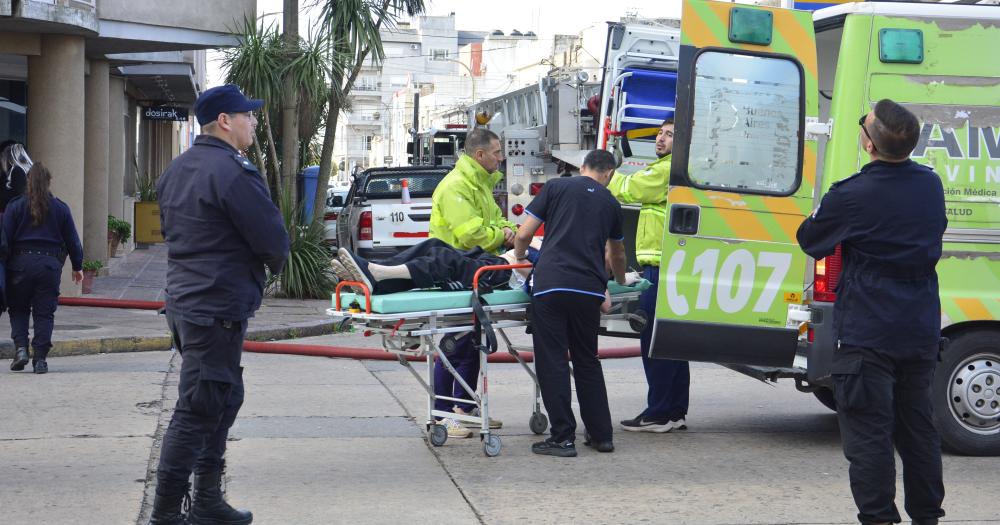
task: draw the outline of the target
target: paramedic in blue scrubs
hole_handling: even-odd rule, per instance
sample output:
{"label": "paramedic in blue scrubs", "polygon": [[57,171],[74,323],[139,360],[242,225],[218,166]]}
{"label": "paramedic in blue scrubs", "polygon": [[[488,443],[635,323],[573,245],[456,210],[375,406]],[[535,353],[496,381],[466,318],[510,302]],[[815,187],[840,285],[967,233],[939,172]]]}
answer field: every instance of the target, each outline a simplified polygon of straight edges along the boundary
{"label": "paramedic in blue scrubs", "polygon": [[519,260],[527,259],[527,247],[539,227],[545,224],[545,238],[533,275],[531,316],[536,373],[544,404],[551,422],[551,437],[532,446],[533,453],[563,457],[576,457],[575,438],[576,422],[571,406],[570,370],[566,356],[568,351],[572,364],[581,416],[589,438],[584,443],[601,452],[613,452],[612,426],[605,382],[597,348],[601,309],[607,284],[606,250],[616,282],[625,284],[625,255],[622,228],[623,218],[620,204],[606,188],[614,172],[615,160],[608,151],[596,150],[588,153],[581,168],[581,176],[555,179],[547,183],[527,208],[528,217],[515,236],[515,257]]}

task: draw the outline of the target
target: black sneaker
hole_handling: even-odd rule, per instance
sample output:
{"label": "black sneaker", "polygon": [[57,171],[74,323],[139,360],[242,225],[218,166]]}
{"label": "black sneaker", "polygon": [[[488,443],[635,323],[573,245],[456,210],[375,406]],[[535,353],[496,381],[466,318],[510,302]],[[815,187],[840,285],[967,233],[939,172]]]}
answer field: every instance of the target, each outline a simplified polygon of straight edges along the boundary
{"label": "black sneaker", "polygon": [[46,360],[39,360],[33,363],[33,372],[36,374],[44,374],[48,372],[48,366]]}
{"label": "black sneaker", "polygon": [[682,417],[674,419],[668,418],[650,418],[643,415],[640,415],[635,418],[621,421],[620,424],[624,430],[638,432],[646,432],[665,433],[674,430],[687,430],[685,419]]}
{"label": "black sneaker", "polygon": [[546,440],[532,444],[532,452],[536,454],[563,457],[576,457],[577,453],[573,441],[556,442],[552,441]]}

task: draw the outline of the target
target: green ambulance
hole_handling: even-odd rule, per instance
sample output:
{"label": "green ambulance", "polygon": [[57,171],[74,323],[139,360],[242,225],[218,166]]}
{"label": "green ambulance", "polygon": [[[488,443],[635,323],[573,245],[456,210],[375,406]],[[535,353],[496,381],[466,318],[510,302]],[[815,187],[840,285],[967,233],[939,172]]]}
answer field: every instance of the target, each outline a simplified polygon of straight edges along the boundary
{"label": "green ambulance", "polygon": [[794,379],[797,387],[834,409],[829,366],[835,346],[832,315],[841,263],[837,255],[815,262],[799,251],[794,232],[832,184],[854,173],[869,160],[859,145],[858,118],[884,97],[906,105],[922,121],[922,134],[913,159],[932,166],[944,182],[949,222],[939,266],[943,335],[952,341],[943,355],[934,384],[935,415],[946,448],[968,455],[1000,455],[1000,59],[1000,9],[994,6],[873,2],[840,4],[813,12],[697,0],[684,0],[678,64],[675,141],[651,356],[718,363],[763,380]]}

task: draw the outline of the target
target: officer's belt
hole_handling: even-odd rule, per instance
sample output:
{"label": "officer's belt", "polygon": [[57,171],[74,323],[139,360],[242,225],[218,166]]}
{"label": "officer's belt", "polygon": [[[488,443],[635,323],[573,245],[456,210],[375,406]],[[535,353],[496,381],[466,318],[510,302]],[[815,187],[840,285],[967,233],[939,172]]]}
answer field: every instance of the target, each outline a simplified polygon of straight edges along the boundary
{"label": "officer's belt", "polygon": [[62,258],[62,252],[56,251],[45,250],[31,249],[14,249],[14,255],[37,255],[50,256],[56,258]]}
{"label": "officer's belt", "polygon": [[852,268],[849,266],[855,261],[850,261],[844,275],[870,275],[883,278],[902,280],[914,280],[925,279],[934,275],[934,267],[920,266],[907,266],[887,264],[882,264],[870,261],[865,263],[857,264]]}

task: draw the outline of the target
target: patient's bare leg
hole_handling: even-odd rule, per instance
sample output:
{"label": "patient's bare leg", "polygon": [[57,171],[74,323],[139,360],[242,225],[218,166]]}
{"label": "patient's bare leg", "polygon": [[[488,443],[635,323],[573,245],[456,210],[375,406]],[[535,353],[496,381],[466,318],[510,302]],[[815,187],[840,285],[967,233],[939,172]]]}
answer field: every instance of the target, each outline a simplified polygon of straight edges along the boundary
{"label": "patient's bare leg", "polygon": [[391,266],[381,265],[374,263],[369,263],[368,268],[374,278],[379,281],[391,279],[411,279],[411,275],[409,269],[406,265],[395,265]]}

